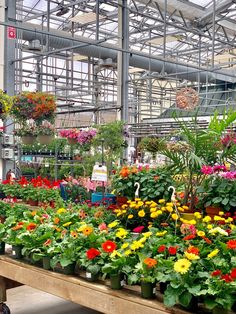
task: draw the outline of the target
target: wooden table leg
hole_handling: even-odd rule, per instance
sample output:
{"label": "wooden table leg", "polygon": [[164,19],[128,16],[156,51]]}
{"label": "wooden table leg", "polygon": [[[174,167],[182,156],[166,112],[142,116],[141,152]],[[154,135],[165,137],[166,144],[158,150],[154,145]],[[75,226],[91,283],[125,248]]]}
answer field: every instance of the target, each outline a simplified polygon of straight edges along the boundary
{"label": "wooden table leg", "polygon": [[4,277],[0,276],[0,303],[5,302],[6,300],[6,282]]}

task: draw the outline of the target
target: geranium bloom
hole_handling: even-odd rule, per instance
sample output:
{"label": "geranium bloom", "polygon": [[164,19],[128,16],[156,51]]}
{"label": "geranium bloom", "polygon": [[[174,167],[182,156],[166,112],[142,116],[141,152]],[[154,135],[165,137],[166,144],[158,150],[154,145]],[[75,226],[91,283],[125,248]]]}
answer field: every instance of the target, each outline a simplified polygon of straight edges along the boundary
{"label": "geranium bloom", "polygon": [[232,279],[236,279],[236,268],[233,268],[231,271],[230,275]]}
{"label": "geranium bloom", "polygon": [[221,278],[223,280],[228,283],[233,281],[230,275],[228,274],[224,274],[226,275],[222,275]]}
{"label": "geranium bloom", "polygon": [[166,250],[166,246],[165,245],[161,245],[158,249],[159,254],[160,253],[162,253]]}
{"label": "geranium bloom", "polygon": [[86,253],[88,259],[92,260],[93,259],[100,255],[100,251],[94,248],[90,248]]}
{"label": "geranium bloom", "polygon": [[155,259],[151,258],[145,258],[147,259],[143,259],[145,260],[143,261],[145,265],[149,268],[152,268],[156,266],[157,265],[157,261]]}
{"label": "geranium bloom", "polygon": [[230,249],[236,249],[236,240],[229,240],[227,243],[227,248]]}
{"label": "geranium bloom", "polygon": [[216,277],[216,276],[220,276],[222,274],[221,270],[218,269],[214,271],[211,273],[211,276]]}
{"label": "geranium bloom", "polygon": [[178,247],[176,247],[172,246],[168,248],[168,251],[170,255],[176,255]]}
{"label": "geranium bloom", "polygon": [[28,231],[33,231],[36,227],[37,225],[34,223],[29,223],[26,228]]}
{"label": "geranium bloom", "polygon": [[212,258],[216,256],[219,252],[219,249],[216,249],[214,250],[206,256],[209,258]]}
{"label": "geranium bloom", "polygon": [[107,240],[106,242],[102,243],[102,247],[104,251],[108,253],[112,253],[117,247],[116,243],[112,242],[114,241]]}
{"label": "geranium bloom", "polygon": [[191,263],[188,259],[184,258],[185,259],[179,259],[179,260],[175,262],[174,266],[174,270],[179,273],[183,274],[187,273],[191,265]]}
{"label": "geranium bloom", "polygon": [[213,172],[213,168],[210,166],[204,165],[203,167],[202,165],[201,171],[203,174],[208,175],[212,174]]}

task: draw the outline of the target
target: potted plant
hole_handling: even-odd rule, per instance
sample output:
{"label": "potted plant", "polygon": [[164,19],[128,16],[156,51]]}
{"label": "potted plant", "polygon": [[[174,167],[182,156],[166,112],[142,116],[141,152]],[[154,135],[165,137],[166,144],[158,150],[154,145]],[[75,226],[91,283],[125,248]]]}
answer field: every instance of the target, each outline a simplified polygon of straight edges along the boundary
{"label": "potted plant", "polygon": [[21,138],[22,143],[27,145],[31,145],[35,143],[36,139],[37,133],[36,129],[34,125],[30,125],[23,123],[25,124],[20,125],[20,127],[19,128],[15,130],[15,135]]}
{"label": "potted plant", "polygon": [[67,140],[70,145],[74,145],[78,143],[77,137],[78,139],[79,130],[77,129],[64,129],[59,131],[59,135],[64,138],[67,138]]}
{"label": "potted plant", "polygon": [[0,223],[0,255],[5,253],[5,244],[4,240],[3,240],[5,236],[5,231],[6,233],[5,229],[5,225],[2,223]]}
{"label": "potted plant", "polygon": [[37,138],[38,142],[42,145],[46,145],[50,144],[53,140],[54,139],[55,131],[54,126],[52,125],[47,121],[43,121],[41,125],[37,127]]}
{"label": "potted plant", "polygon": [[2,90],[0,88],[0,116],[3,118],[9,113],[12,107],[13,103],[13,97],[12,97],[8,95]]}

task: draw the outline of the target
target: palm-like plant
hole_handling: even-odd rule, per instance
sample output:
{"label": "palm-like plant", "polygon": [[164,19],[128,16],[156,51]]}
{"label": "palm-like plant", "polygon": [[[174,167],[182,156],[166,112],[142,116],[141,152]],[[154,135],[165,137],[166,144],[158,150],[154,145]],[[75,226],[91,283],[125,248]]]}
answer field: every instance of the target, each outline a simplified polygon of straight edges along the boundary
{"label": "palm-like plant", "polygon": [[236,147],[225,150],[221,143],[221,137],[227,128],[229,128],[236,119],[236,112],[231,111],[224,114],[221,119],[216,111],[210,122],[208,128],[204,130],[199,127],[196,114],[190,126],[188,122],[181,121],[177,118],[175,118],[179,124],[179,130],[177,135],[183,140],[181,142],[171,143],[166,143],[165,148],[159,151],[169,159],[169,170],[179,174],[184,174],[186,179],[185,181],[184,202],[186,205],[189,201],[190,210],[194,208],[196,196],[197,187],[201,184],[204,179],[204,175],[199,171],[204,164],[213,164],[224,161],[228,157],[232,157],[236,149]]}

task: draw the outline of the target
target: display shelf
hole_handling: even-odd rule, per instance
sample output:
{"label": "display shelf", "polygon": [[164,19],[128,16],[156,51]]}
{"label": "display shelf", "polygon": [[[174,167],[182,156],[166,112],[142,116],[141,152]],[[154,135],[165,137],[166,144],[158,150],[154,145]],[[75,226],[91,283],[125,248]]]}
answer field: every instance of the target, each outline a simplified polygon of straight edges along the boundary
{"label": "display shelf", "polygon": [[15,260],[3,254],[0,258],[0,302],[6,302],[6,290],[9,280],[29,286],[57,296],[81,305],[104,313],[113,314],[130,313],[141,314],[145,313],[152,314],[166,314],[170,313],[179,314],[189,314],[189,312],[176,308],[169,309],[165,308],[163,304],[156,299],[154,300],[148,300],[142,299],[136,290],[123,289],[120,291],[113,290],[101,283],[92,283],[78,277],[65,275],[46,270],[29,265],[21,261]]}

